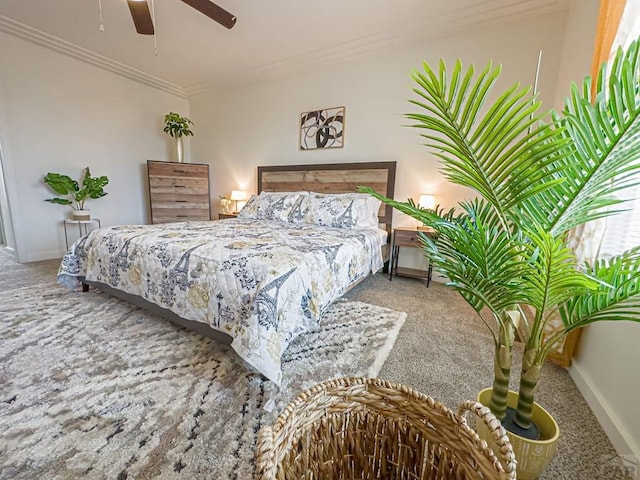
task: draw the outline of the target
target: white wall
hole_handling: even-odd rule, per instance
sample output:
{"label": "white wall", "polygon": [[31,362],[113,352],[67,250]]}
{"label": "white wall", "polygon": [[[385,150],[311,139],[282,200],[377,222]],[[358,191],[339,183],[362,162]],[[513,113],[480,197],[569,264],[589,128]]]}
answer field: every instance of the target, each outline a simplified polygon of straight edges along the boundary
{"label": "white wall", "polygon": [[[640,377],[637,372],[640,361],[640,323],[627,323],[607,322],[593,325],[583,330],[579,346],[569,372],[617,450],[621,454],[634,456],[640,466],[640,416],[637,406],[640,395]],[[590,72],[599,1],[593,0],[586,2],[581,0],[572,0],[565,36],[559,85],[580,80]],[[567,92],[563,92],[559,91],[555,102],[560,106]]]}
{"label": "white wall", "polygon": [[553,107],[559,110],[563,108],[565,100],[570,91],[572,81],[580,85],[583,79],[590,74],[595,38],[595,32],[600,0],[570,0],[566,26],[562,46],[562,52],[557,81],[557,89]]}
{"label": "white wall", "polygon": [[638,410],[638,398],[640,398],[640,382],[638,372],[640,364],[640,324],[628,322],[603,322],[584,329],[576,355],[570,368],[570,374],[597,417],[619,454],[635,456],[636,461],[640,466],[640,414]]}
{"label": "white wall", "polygon": [[60,257],[65,249],[62,222],[69,208],[44,202],[53,195],[41,181],[46,172],[58,172],[77,178],[88,165],[94,175],[107,175],[110,180],[106,197],[88,202],[88,208],[107,225],[145,222],[147,218],[147,201],[145,187],[147,159],[169,160],[173,156],[169,139],[162,131],[164,114],[171,110],[189,115],[187,100],[155,89],[13,36],[0,32],[0,138],[3,148],[3,165],[19,260],[23,262]]}
{"label": "white wall", "polygon": [[[415,97],[410,72],[425,60],[433,63],[443,56],[450,65],[458,58],[482,68],[490,59],[503,64],[502,88],[516,81],[533,84],[539,49],[545,50],[539,87],[543,101],[550,106],[554,99],[565,21],[565,14],[532,19],[517,24],[495,26],[444,39],[379,51],[367,57],[348,60],[296,75],[190,98],[192,117],[198,126],[208,132],[207,137],[197,136],[194,142],[194,160],[211,163],[213,199],[236,188],[256,189],[256,166],[261,165],[311,163],[382,161],[398,161],[395,199],[403,200],[424,193],[434,193],[439,204],[450,207],[471,194],[468,190],[447,183],[438,171],[438,159],[426,150],[417,129],[402,127],[409,122],[400,114],[417,110],[406,100]],[[303,151],[298,150],[298,120],[301,112],[342,105],[346,106],[345,145],[342,149]],[[419,251],[402,249],[400,264],[416,266],[424,259]],[[417,223],[407,216],[394,211],[394,225],[399,226],[413,226]]]}

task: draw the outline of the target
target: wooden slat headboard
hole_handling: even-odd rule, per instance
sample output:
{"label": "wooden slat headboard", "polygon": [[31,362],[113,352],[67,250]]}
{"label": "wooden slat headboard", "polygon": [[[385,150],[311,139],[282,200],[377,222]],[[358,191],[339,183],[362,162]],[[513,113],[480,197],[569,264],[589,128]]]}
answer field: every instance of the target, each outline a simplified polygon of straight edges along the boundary
{"label": "wooden slat headboard", "polygon": [[[258,193],[265,191],[308,191],[322,193],[339,193],[356,192],[358,186],[367,186],[389,198],[393,198],[394,194],[396,167],[396,161],[391,162],[375,162],[353,163],[297,165],[262,166],[258,168]],[[379,213],[380,223],[386,225],[386,229],[390,232],[392,220],[392,208],[383,203]]]}

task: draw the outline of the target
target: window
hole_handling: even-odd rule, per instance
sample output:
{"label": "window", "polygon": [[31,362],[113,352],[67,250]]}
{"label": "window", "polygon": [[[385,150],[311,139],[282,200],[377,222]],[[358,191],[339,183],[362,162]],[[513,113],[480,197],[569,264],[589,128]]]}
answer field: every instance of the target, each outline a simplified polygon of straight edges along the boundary
{"label": "window", "polygon": [[[630,200],[619,206],[628,211],[606,218],[606,226],[604,236],[600,250],[600,255],[605,257],[615,255],[636,246],[640,245],[640,185],[621,191],[617,196],[622,200]],[[640,1],[627,1],[612,48],[612,57],[618,47],[627,48],[633,40],[640,37]],[[640,183],[640,174],[636,174],[637,180]],[[640,157],[635,161],[640,162]]]}

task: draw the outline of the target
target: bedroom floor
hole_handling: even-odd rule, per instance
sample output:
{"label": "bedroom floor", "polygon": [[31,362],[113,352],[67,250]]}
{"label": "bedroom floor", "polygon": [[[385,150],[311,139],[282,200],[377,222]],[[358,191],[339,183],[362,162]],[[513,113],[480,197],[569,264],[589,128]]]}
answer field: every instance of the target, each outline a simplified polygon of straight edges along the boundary
{"label": "bedroom floor", "polygon": [[16,263],[13,257],[5,248],[0,246],[0,292],[6,291],[31,285],[37,285],[51,282],[55,277],[57,273],[59,264],[59,260],[53,260],[20,264]]}
{"label": "bedroom floor", "polygon": [[[386,276],[380,274],[369,278],[344,296],[347,298],[406,312],[407,320],[380,374],[382,378],[411,386],[454,409],[464,400],[475,398],[476,392],[491,383],[492,344],[488,334],[476,318],[474,313],[458,295],[440,284],[433,284],[428,288],[420,281],[396,277],[391,283]],[[537,399],[556,417],[561,429],[561,438],[555,459],[541,479],[631,479],[604,433],[565,369],[547,363],[544,370]],[[58,261],[47,261],[18,265],[5,250],[0,249],[0,291],[51,282],[57,273]]]}

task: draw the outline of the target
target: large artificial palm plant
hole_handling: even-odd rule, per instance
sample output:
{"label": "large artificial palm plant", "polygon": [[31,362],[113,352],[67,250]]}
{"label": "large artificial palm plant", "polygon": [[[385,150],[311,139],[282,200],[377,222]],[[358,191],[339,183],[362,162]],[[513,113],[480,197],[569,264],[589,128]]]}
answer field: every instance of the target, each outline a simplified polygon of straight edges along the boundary
{"label": "large artificial palm plant", "polygon": [[[580,88],[574,85],[562,113],[540,114],[540,103],[528,88],[512,85],[491,103],[487,102],[501,69],[490,64],[477,75],[472,66],[464,70],[459,60],[450,71],[442,60],[436,69],[425,63],[422,72],[413,72],[418,100],[410,100],[423,111],[406,115],[442,161],[442,170],[448,181],[475,189],[478,198],[460,203],[460,213],[423,210],[410,201],[396,202],[365,188],[361,189],[438,231],[434,242],[423,236],[424,249],[437,270],[442,271],[491,331],[495,344],[495,376],[490,407],[499,418],[504,420],[515,332],[525,344],[515,424],[525,431],[530,427],[534,397],[542,365],[552,346],[569,332],[600,320],[640,320],[640,246],[611,258],[580,264],[565,240],[568,232],[574,227],[619,212],[624,206],[613,194],[637,183],[640,173],[640,49],[635,41],[626,52],[619,51],[609,70],[602,66],[592,94],[591,79],[587,78]],[[559,334],[547,337],[543,329],[552,317],[560,316],[564,328]]]}

